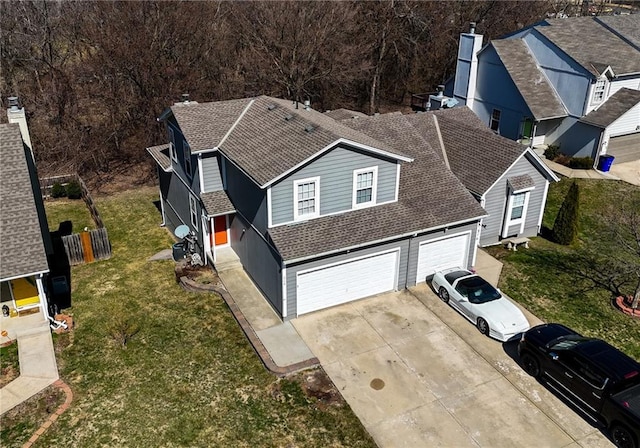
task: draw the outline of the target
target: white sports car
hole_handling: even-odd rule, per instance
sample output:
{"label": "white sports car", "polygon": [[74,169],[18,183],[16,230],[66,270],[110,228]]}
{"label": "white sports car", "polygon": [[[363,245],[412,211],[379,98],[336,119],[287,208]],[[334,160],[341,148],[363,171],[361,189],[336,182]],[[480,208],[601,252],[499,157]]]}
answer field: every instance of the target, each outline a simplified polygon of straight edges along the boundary
{"label": "white sports car", "polygon": [[448,303],[470,321],[475,324],[481,333],[504,342],[512,339],[530,328],[528,321],[518,307],[513,304],[508,298],[481,277],[467,270],[460,268],[454,268],[434,273],[432,281],[433,289],[437,292],[442,301]]}

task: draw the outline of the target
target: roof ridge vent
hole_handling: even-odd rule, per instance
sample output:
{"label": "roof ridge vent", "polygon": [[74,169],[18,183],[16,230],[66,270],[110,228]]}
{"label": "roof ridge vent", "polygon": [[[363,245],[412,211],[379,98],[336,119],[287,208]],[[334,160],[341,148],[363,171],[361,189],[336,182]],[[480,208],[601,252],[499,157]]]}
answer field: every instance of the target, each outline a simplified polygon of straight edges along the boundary
{"label": "roof ridge vent", "polygon": [[272,103],[273,104],[269,104],[267,107],[268,110],[271,111],[277,108],[277,105]]}
{"label": "roof ridge vent", "polygon": [[285,121],[292,121],[294,118],[295,117],[291,114],[288,114],[284,117]]}

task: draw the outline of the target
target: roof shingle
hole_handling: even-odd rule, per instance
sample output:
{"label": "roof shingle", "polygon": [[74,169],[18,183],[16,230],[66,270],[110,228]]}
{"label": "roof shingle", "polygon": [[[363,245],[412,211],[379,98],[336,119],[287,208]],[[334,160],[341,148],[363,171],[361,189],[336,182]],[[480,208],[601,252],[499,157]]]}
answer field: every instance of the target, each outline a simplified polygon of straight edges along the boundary
{"label": "roof shingle", "polygon": [[607,127],[619,118],[630,109],[640,102],[640,90],[635,90],[626,88],[622,88],[614,94],[603,104],[597,109],[592,111],[588,114],[580,119],[581,122],[603,128]]}

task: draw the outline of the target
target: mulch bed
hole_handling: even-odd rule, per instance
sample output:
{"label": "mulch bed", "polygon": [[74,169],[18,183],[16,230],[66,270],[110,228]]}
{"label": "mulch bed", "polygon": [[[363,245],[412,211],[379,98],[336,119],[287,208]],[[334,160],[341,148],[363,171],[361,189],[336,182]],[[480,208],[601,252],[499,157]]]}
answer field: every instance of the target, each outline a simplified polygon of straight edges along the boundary
{"label": "mulch bed", "polygon": [[634,309],[630,306],[631,298],[627,297],[619,296],[612,300],[612,304],[619,310],[625,314],[636,318],[640,318],[640,309]]}

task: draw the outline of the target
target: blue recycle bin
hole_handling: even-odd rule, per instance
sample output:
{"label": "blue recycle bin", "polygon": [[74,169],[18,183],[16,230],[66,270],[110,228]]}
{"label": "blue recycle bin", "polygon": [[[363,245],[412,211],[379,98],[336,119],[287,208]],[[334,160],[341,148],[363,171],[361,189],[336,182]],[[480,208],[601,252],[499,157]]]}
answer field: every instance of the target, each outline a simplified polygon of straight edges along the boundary
{"label": "blue recycle bin", "polygon": [[610,169],[615,158],[614,156],[608,155],[603,155],[599,157],[598,166],[598,170],[602,171],[603,172],[608,172]]}

